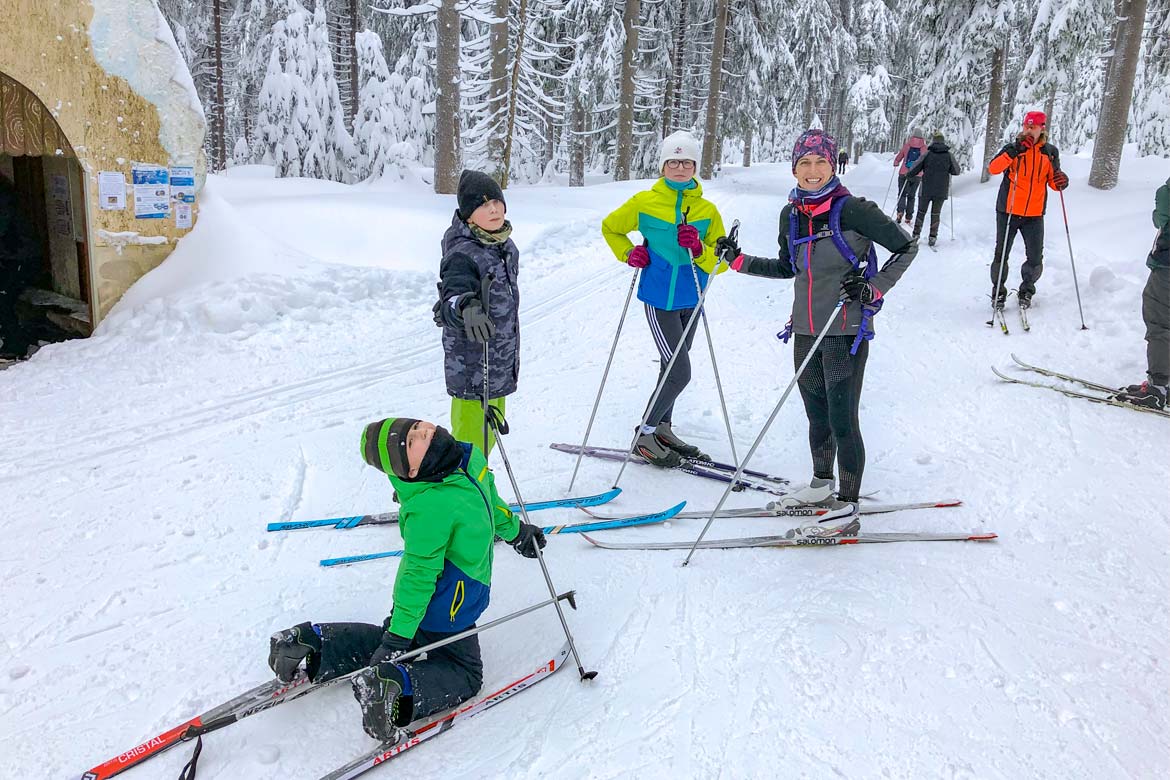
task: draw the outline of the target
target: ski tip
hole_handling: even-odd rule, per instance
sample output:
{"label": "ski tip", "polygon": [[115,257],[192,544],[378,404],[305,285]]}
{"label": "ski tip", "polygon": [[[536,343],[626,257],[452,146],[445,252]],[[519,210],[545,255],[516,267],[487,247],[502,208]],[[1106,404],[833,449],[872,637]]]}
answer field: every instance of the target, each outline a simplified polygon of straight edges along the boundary
{"label": "ski tip", "polygon": [[997,539],[998,535],[995,533],[980,533],[978,534],[973,534],[967,537],[967,540],[972,541],[988,541]]}
{"label": "ski tip", "polygon": [[596,547],[600,547],[599,541],[590,536],[586,533],[582,532],[583,533],[577,534],[584,539],[592,545]]}
{"label": "ski tip", "polygon": [[664,520],[675,516],[681,512],[686,507],[687,501],[683,499],[683,501],[668,509],[663,512]]}

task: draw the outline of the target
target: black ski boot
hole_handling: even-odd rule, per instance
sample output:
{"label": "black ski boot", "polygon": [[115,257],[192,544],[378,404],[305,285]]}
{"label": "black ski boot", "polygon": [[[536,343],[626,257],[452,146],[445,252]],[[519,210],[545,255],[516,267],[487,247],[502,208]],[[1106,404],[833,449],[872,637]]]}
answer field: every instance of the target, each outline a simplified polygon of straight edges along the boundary
{"label": "black ski boot", "polygon": [[1019,306],[1024,309],[1030,308],[1030,306],[1036,290],[1032,287],[1027,287],[1021,286],[1017,294]]}
{"label": "black ski boot", "polygon": [[682,464],[682,459],[679,453],[665,446],[660,442],[655,432],[647,433],[643,432],[638,435],[635,445],[635,452],[651,464],[666,468],[675,468]]}
{"label": "black ski boot", "polygon": [[682,441],[672,430],[671,423],[663,422],[656,427],[654,435],[663,446],[677,453],[684,458],[696,458],[710,461],[710,457],[695,446]]}
{"label": "black ski boot", "polygon": [[995,311],[1002,312],[1005,306],[1007,294],[1006,288],[1001,288],[997,295],[993,289],[993,307]]}
{"label": "black ski boot", "polygon": [[387,745],[395,745],[404,738],[406,732],[400,727],[410,722],[412,706],[412,698],[404,694],[404,689],[409,687],[409,678],[400,667],[392,662],[385,662],[358,672],[351,681],[353,695],[361,707],[363,728],[369,736]]}
{"label": "black ski boot", "polygon": [[306,673],[310,680],[314,680],[319,668],[322,645],[321,638],[314,630],[311,623],[305,622],[293,627],[274,633],[270,638],[270,652],[268,662],[278,679],[284,683],[290,683],[296,676],[304,660]]}
{"label": "black ski boot", "polygon": [[1115,400],[1133,405],[1160,410],[1166,410],[1168,388],[1159,386],[1146,381],[1138,385],[1130,385],[1114,396]]}

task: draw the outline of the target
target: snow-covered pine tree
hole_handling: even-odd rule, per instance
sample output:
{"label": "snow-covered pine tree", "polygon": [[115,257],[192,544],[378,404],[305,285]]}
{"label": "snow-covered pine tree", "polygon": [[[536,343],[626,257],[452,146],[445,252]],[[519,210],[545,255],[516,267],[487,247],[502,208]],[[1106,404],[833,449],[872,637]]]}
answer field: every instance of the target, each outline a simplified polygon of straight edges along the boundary
{"label": "snow-covered pine tree", "polygon": [[1147,16],[1147,33],[1144,66],[1144,85],[1138,97],[1137,115],[1139,152],[1144,155],[1170,156],[1170,0],[1150,0]]}
{"label": "snow-covered pine tree", "polygon": [[392,90],[391,75],[383,56],[381,40],[372,31],[364,31],[357,34],[355,42],[359,89],[357,112],[354,119],[354,143],[357,156],[356,174],[358,179],[402,178],[406,165],[413,157],[413,150],[406,151],[400,137],[397,110],[397,102]]}
{"label": "snow-covered pine tree", "polygon": [[896,39],[897,19],[883,0],[861,0],[854,9],[853,24],[857,55],[857,72],[848,89],[846,113],[849,121],[848,145],[855,158],[861,147],[876,149],[887,143],[891,130],[889,114],[890,103],[894,96],[894,81],[889,74],[891,47]]}
{"label": "snow-covered pine tree", "polygon": [[352,171],[356,163],[356,154],[352,140],[347,131],[337,82],[333,66],[327,23],[323,0],[319,0],[309,22],[307,60],[303,66],[302,75],[309,87],[320,129],[312,136],[303,160],[302,174],[309,177],[344,182],[352,181]]}
{"label": "snow-covered pine tree", "polygon": [[324,127],[306,77],[311,77],[310,57],[312,50],[309,14],[294,0],[284,0],[288,15],[275,22],[268,38],[271,45],[268,68],[260,89],[255,142],[262,163],[275,166],[277,177],[293,177],[305,175],[304,160],[310,149],[324,133]]}

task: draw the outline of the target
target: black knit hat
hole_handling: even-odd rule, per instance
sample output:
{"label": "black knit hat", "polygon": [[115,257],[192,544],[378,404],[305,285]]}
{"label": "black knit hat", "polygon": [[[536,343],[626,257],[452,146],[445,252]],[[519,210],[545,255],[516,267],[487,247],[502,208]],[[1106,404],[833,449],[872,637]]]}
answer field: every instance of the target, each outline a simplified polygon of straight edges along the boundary
{"label": "black knit hat", "polygon": [[502,190],[497,182],[484,172],[465,169],[462,173],[458,185],[457,196],[459,217],[466,222],[477,208],[491,200],[498,200],[507,207]]}
{"label": "black knit hat", "polygon": [[412,418],[389,418],[367,425],[363,432],[361,446],[366,463],[384,472],[408,480],[410,469],[406,451],[407,435],[412,426],[420,420]]}

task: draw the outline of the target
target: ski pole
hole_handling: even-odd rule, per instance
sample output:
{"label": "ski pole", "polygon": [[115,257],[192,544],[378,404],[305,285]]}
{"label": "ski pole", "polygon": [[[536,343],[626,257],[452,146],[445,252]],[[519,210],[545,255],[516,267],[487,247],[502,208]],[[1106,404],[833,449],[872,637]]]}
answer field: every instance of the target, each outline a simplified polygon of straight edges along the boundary
{"label": "ski pole", "polygon": [[895,212],[897,213],[902,202],[902,198],[906,188],[909,184],[910,178],[908,175],[900,185],[898,192],[898,197],[895,206]]}
{"label": "ski pole", "polygon": [[[732,457],[732,464],[738,464],[738,458],[722,385],[707,317],[703,309],[701,316],[709,349],[717,391],[728,436]],[[702,290],[694,260],[691,257],[689,263],[698,296]],[[729,236],[733,241],[737,238],[739,226],[738,219],[733,224]],[[687,214],[683,215],[683,224],[686,224]]]}
{"label": "ski pole", "polygon": [[[483,345],[483,387],[482,400],[483,422],[483,452],[486,461],[489,455],[489,424],[488,419],[489,397],[489,342],[485,341]],[[488,273],[481,282],[481,303],[486,314],[490,315],[489,303],[490,287],[494,280],[494,274]]]}
{"label": "ski pole", "polygon": [[[1011,228],[1011,215],[1010,211],[1015,183],[1010,169],[1004,174],[1008,176],[1009,182],[1007,199],[1005,203],[1005,226],[1001,238],[1001,245],[998,260],[999,266],[993,290],[992,307],[992,324],[994,324],[996,307],[1000,292],[1004,286],[1006,273],[1006,263],[1008,238]],[[1006,329],[1006,320],[1004,325]]]}
{"label": "ski pole", "polygon": [[[636,446],[637,440],[641,433],[642,427],[646,425],[650,414],[662,391],[673,367],[682,350],[675,349],[667,363],[666,367],[661,376],[626,452],[614,481],[612,488],[617,488],[626,466]],[[684,345],[698,318],[706,296],[711,288],[720,263],[722,258],[717,261],[707,285],[699,296],[696,306],[686,324],[679,341],[679,345]]]}
{"label": "ski pole", "polygon": [[884,209],[888,201],[888,196],[892,186],[897,169],[896,165],[891,172],[891,175],[887,189],[883,199],[882,209],[884,213]]}
{"label": "ski pole", "polygon": [[744,469],[753,456],[773,422],[806,368],[816,354],[821,343],[830,330],[830,325],[847,301],[843,297],[837,303],[822,327],[821,331],[786,389],[743,460],[738,466],[735,473],[684,561],[682,565],[687,566],[699,545],[742,474]]}
{"label": "ski pole", "polygon": [[626,299],[603,374],[584,436],[580,451],[576,460],[567,492],[571,492],[576,478],[599,406],[602,395],[613,360],[619,340],[638,279],[640,269],[635,269],[631,280]]}
{"label": "ski pole", "polygon": [[1063,193],[1063,190],[1058,190],[1060,197],[1068,245],[1076,295],[1081,323],[1081,330],[1088,330],[1087,326],[1084,321],[1082,304],[1079,292],[1079,284],[1077,280],[1077,276],[1069,226]]}
{"label": "ski pole", "polygon": [[[532,543],[538,561],[558,615],[573,657],[577,665],[581,681],[594,679],[597,675],[597,671],[585,671],[577,650],[563,611],[556,597],[556,590],[554,586],[540,546],[534,539]],[[507,425],[498,409],[492,408],[489,413],[492,428],[497,431],[496,442],[524,522],[530,524],[526,505],[521,495],[518,483],[507,455],[503,440],[503,434],[507,432]]]}

